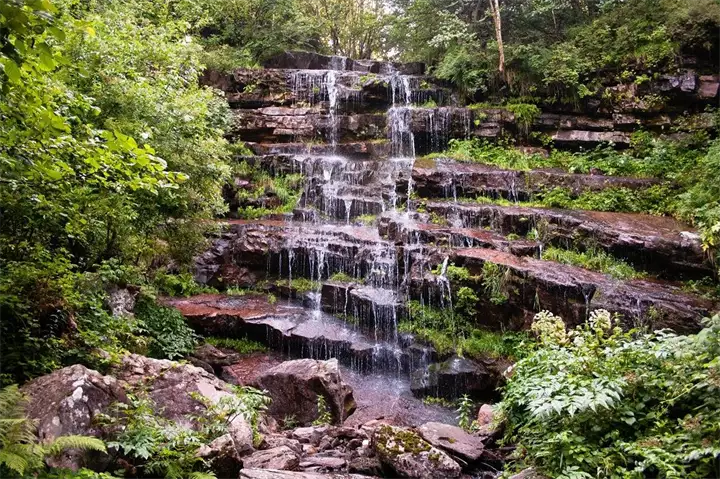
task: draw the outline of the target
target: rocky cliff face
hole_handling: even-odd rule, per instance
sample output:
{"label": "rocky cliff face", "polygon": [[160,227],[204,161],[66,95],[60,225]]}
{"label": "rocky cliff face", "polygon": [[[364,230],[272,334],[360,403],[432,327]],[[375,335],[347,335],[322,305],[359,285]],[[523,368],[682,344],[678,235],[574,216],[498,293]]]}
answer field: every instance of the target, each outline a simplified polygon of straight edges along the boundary
{"label": "rocky cliff face", "polygon": [[[444,147],[450,138],[479,138],[492,139],[507,135],[523,136],[529,130],[547,135],[555,145],[569,148],[592,147],[609,141],[620,147],[629,146],[631,133],[640,129],[666,134],[678,134],[689,129],[712,128],[712,117],[703,110],[717,103],[720,75],[699,75],[691,70],[671,75],[660,75],[645,83],[608,85],[597,96],[575,105],[545,105],[540,113],[529,118],[519,117],[507,108],[458,106],[456,97],[448,86],[424,74],[425,68],[419,64],[408,65],[346,59],[299,52],[284,54],[272,60],[261,70],[237,70],[229,74],[205,73],[204,82],[225,92],[235,111],[234,135],[246,142],[258,143],[250,146],[260,155],[268,144],[306,142],[330,139],[329,108],[337,109],[337,127],[343,140],[378,141],[389,137],[385,111],[397,103],[398,82],[406,81],[410,103],[417,106],[411,111],[410,125],[418,152],[436,151]],[[334,100],[329,99],[328,86],[335,96]],[[335,71],[330,80],[326,74]]]}
{"label": "rocky cliff face", "polygon": [[[551,309],[572,325],[584,321],[591,311],[602,308],[621,315],[626,326],[642,325],[685,332],[697,331],[701,319],[717,306],[714,302],[686,292],[675,280],[705,278],[714,271],[693,229],[672,219],[639,214],[554,209],[519,205],[550,189],[561,188],[572,199],[591,192],[651,190],[659,184],[652,178],[618,177],[553,170],[510,170],[489,165],[461,163],[445,158],[415,162],[417,155],[443,150],[451,139],[513,137],[533,153],[544,153],[533,141],[540,137],[560,148],[586,148],[607,142],[619,149],[629,145],[632,133],[641,129],[659,135],[678,135],[713,125],[703,108],[717,99],[720,76],[699,76],[689,70],[677,75],[660,75],[641,85],[606,85],[602,99],[571,106],[552,105],[529,117],[508,107],[461,106],[449,86],[427,75],[423,66],[368,62],[303,53],[288,53],[270,61],[263,70],[238,70],[226,75],[207,72],[205,82],[224,91],[235,116],[232,139],[245,142],[256,155],[237,158],[274,179],[302,175],[297,204],[248,219],[248,213],[283,202],[280,194],[263,185],[260,196],[248,202],[249,192],[258,192],[257,176],[238,177],[226,193],[233,214],[246,217],[227,221],[211,248],[197,260],[196,279],[222,289],[229,286],[251,287],[259,294],[242,297],[209,296],[173,301],[200,332],[252,337],[290,355],[320,359],[336,358],[355,369],[412,376],[414,393],[452,397],[467,391],[491,399],[508,363],[486,358],[461,358],[398,330],[401,322],[414,322],[406,301],[415,300],[440,310],[450,308],[453,291],[469,287],[478,297],[469,319],[472,328],[499,330],[527,328],[538,310]],[[626,279],[540,258],[549,246],[580,251],[600,251],[643,272],[643,279]],[[488,293],[487,263],[501,273],[502,302]],[[447,265],[464,268],[472,280],[447,279]],[[282,296],[283,304],[270,303],[262,295]]]}

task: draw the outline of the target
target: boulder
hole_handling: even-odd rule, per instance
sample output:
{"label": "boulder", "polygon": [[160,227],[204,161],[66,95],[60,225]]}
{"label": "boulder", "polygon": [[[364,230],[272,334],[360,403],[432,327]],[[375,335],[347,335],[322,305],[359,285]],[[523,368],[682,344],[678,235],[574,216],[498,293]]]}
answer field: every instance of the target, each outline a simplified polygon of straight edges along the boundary
{"label": "boulder", "polygon": [[[120,365],[113,369],[113,375],[133,389],[144,388],[157,407],[157,412],[167,418],[187,427],[197,427],[187,416],[195,415],[206,406],[192,397],[190,393],[197,393],[215,404],[222,398],[233,394],[230,386],[205,370],[188,364],[181,364],[173,361],[153,359],[134,354],[124,356]],[[253,432],[251,427],[243,417],[238,415],[230,423],[228,432],[232,437],[237,453],[241,455],[253,450]]]}
{"label": "boulder", "polygon": [[443,450],[453,456],[458,457],[467,463],[472,463],[480,459],[483,454],[484,444],[481,438],[469,434],[459,427],[436,422],[429,422],[419,426],[418,431],[422,438],[433,446]]}
{"label": "boulder", "polygon": [[[48,375],[40,377],[28,383],[20,390],[28,396],[27,416],[37,423],[37,432],[40,442],[49,443],[61,436],[78,435],[103,437],[103,430],[92,420],[114,402],[125,402],[127,398],[121,384],[112,376],[104,376],[97,372],[80,365],[74,365],[55,371]],[[91,453],[75,450],[68,450],[59,456],[48,460],[48,465],[76,470],[81,467],[102,468],[109,463],[109,456],[99,453]]]}
{"label": "boulder", "polygon": [[510,476],[510,479],[548,479],[547,476],[542,475],[533,468],[529,468],[524,470],[517,474]]}
{"label": "boulder", "polygon": [[375,452],[382,463],[395,471],[398,476],[422,479],[451,478],[459,477],[461,473],[461,467],[446,454],[421,438],[418,434],[409,429],[385,425],[376,429],[372,439]]}
{"label": "boulder", "polygon": [[367,479],[367,476],[365,476],[354,474],[332,474],[332,477],[325,474],[306,472],[296,472],[279,470],[257,469],[244,469],[240,472],[239,479]]}
{"label": "boulder", "polygon": [[383,476],[383,470],[382,465],[377,457],[365,457],[362,456],[351,459],[348,468],[349,472],[373,476]]}
{"label": "boulder", "polygon": [[257,451],[251,455],[243,459],[244,468],[278,469],[279,470],[291,470],[296,469],[299,465],[300,461],[297,453],[287,446],[281,446],[274,448],[265,450]]}
{"label": "boulder", "polygon": [[209,445],[202,446],[198,452],[198,456],[209,462],[211,468],[218,477],[237,477],[243,464],[232,436],[228,433],[211,442]]}
{"label": "boulder", "polygon": [[334,457],[317,455],[312,455],[304,458],[303,463],[306,467],[317,467],[322,470],[339,470],[345,468],[347,465],[347,461],[344,459],[338,457]]}
{"label": "boulder", "polygon": [[193,359],[209,365],[214,373],[221,373],[223,367],[231,365],[235,363],[239,360],[240,356],[239,354],[231,353],[229,354],[222,351],[210,344],[206,343],[200,346],[195,350],[190,359],[192,363]]}
{"label": "boulder", "polygon": [[446,361],[429,365],[425,370],[417,370],[412,374],[411,391],[418,396],[428,396],[443,397],[449,399],[455,399],[463,394],[467,394],[476,397],[492,398],[496,395],[496,391],[500,383],[500,378],[495,368],[489,367],[483,363],[455,356]]}
{"label": "boulder", "polygon": [[295,429],[292,433],[292,437],[294,438],[303,444],[310,444],[314,446],[318,446],[322,438],[325,436],[329,429],[327,426],[314,426],[310,427],[304,427]]}
{"label": "boulder", "polygon": [[289,448],[298,454],[302,453],[302,448],[301,443],[297,440],[293,439],[280,435],[270,435],[264,437],[259,449],[271,449],[283,446],[285,446]]}
{"label": "boulder", "polygon": [[259,387],[268,391],[273,400],[268,412],[277,419],[281,419],[289,415],[294,415],[296,420],[302,424],[310,423],[318,417],[317,403],[319,395],[323,395],[330,411],[334,423],[340,423],[354,411],[356,406],[351,387],[342,381],[337,360],[320,361],[309,359],[298,360],[285,362],[269,370],[257,379]]}
{"label": "boulder", "polygon": [[477,419],[478,428],[477,435],[482,436],[496,438],[500,437],[504,431],[504,422],[497,423],[493,406],[489,404],[484,404],[479,408]]}
{"label": "boulder", "polygon": [[128,288],[122,288],[115,286],[108,291],[108,296],[105,302],[112,315],[116,317],[132,317],[137,297],[139,291]]}

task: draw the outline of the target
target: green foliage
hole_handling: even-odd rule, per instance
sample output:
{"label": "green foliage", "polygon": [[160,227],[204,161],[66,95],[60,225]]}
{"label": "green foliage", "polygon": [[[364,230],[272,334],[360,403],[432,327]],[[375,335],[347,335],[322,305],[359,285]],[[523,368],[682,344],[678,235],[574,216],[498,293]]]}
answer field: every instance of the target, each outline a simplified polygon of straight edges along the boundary
{"label": "green foliage", "polygon": [[716,249],[720,244],[720,195],[720,185],[717,180],[720,176],[720,141],[715,140],[705,156],[700,159],[697,166],[690,171],[685,178],[689,187],[685,193],[681,195],[677,210],[679,215],[684,218],[693,221],[700,229],[704,245],[708,249]]}
{"label": "green foliage", "polygon": [[443,58],[438,65],[434,72],[435,76],[440,79],[452,82],[459,91],[467,97],[473,96],[476,92],[486,90],[488,86],[493,69],[488,60],[477,55],[469,48],[463,47],[454,47]]}
{"label": "green foliage", "polygon": [[71,362],[82,362],[92,367],[106,366],[100,348],[117,357],[124,349],[143,350],[142,332],[134,321],[111,317],[104,310],[105,291],[113,285],[142,284],[150,269],[169,264],[181,271],[187,270],[198,250],[204,245],[210,219],[225,209],[220,192],[230,170],[224,162],[229,153],[223,134],[229,124],[227,104],[218,94],[199,86],[200,47],[186,40],[187,24],[154,2],[109,0],[100,2],[4,2],[0,7],[0,197],[3,226],[0,236],[0,295],[3,380],[25,380]]}
{"label": "green foliage", "polygon": [[439,355],[443,356],[455,353],[461,356],[470,358],[503,357],[518,358],[525,354],[524,349],[524,342],[527,338],[526,333],[512,332],[496,332],[484,329],[478,329],[473,326],[472,319],[478,298],[470,288],[464,287],[467,292],[458,297],[471,294],[470,302],[472,307],[463,304],[464,299],[456,300],[454,305],[455,311],[424,306],[419,301],[409,301],[407,304],[409,319],[399,322],[398,331],[414,334],[419,340],[427,342],[433,346]]}
{"label": "green foliage", "polygon": [[473,414],[475,407],[473,402],[468,395],[463,395],[458,401],[458,407],[456,411],[458,414],[457,418],[459,427],[467,431],[471,431],[474,419],[473,418]]}
{"label": "green foliage", "polygon": [[330,276],[329,280],[331,281],[343,283],[362,283],[365,282],[361,279],[355,278],[343,272],[337,272]]}
{"label": "green foliage", "polygon": [[435,405],[440,406],[446,408],[451,408],[455,406],[454,402],[442,397],[427,396],[422,398],[423,404],[430,405]]}
{"label": "green foliage", "polygon": [[170,479],[178,479],[188,477],[216,477],[210,471],[210,465],[197,455],[199,448],[226,433],[230,424],[238,417],[242,417],[251,424],[256,435],[260,414],[267,409],[270,399],[260,391],[250,388],[235,388],[234,394],[225,395],[214,401],[199,394],[190,394],[194,399],[203,405],[192,419],[198,426],[194,429],[184,427],[158,414],[156,410],[159,406],[145,395],[128,395],[129,403],[115,403],[111,415],[102,416],[100,420],[111,430],[118,431],[114,441],[108,443],[110,447],[115,447],[138,462],[137,467],[148,475]]}
{"label": "green foliage", "polygon": [[97,438],[75,435],[58,437],[49,444],[38,444],[35,434],[35,424],[26,417],[25,408],[26,399],[15,384],[0,389],[0,476],[5,477],[15,477],[33,473],[37,473],[44,470],[44,458],[58,455],[67,449],[106,452],[105,444]]}
{"label": "green foliage", "polygon": [[509,300],[508,289],[508,282],[510,273],[510,269],[506,267],[490,262],[484,262],[482,272],[482,284],[485,292],[488,296],[491,303],[497,305],[501,305],[505,303]]}
{"label": "green foliage", "polygon": [[361,223],[366,226],[371,226],[377,223],[377,215],[364,214],[366,215],[361,215],[355,218],[355,220]]}
{"label": "green foliage", "polygon": [[206,337],[203,341],[216,347],[230,349],[240,354],[251,354],[257,352],[265,352],[268,348],[261,343],[245,338],[210,337]]}
{"label": "green foliage", "polygon": [[140,325],[152,339],[149,344],[149,353],[152,357],[172,359],[183,357],[193,352],[196,344],[196,336],[191,328],[187,326],[185,318],[177,309],[160,305],[150,298],[143,296],[136,302],[135,313]]}
{"label": "green foliage", "polygon": [[695,335],[677,336],[668,332],[624,332],[615,326],[609,312],[596,312],[586,324],[562,335],[559,341],[547,339],[530,355],[517,363],[505,389],[501,409],[508,423],[506,439],[518,445],[515,456],[517,468],[532,464],[551,477],[681,477],[696,478],[715,477],[720,445],[718,425],[720,407],[720,315],[704,321],[704,330]]}
{"label": "green foliage", "polygon": [[495,357],[493,358],[502,357],[517,359],[523,357],[526,353],[525,345],[528,338],[527,334],[523,332],[515,332],[511,331],[497,332],[484,329],[473,329],[468,337],[463,339],[458,346],[458,353],[462,356],[472,358]]}
{"label": "green foliage", "polygon": [[532,125],[541,112],[539,108],[534,104],[518,103],[512,103],[507,105],[507,110],[513,113],[517,124],[525,135],[528,136]]}
{"label": "green foliage", "polygon": [[204,293],[216,293],[217,291],[212,288],[198,284],[191,273],[169,274],[162,270],[160,270],[154,273],[153,284],[160,293],[172,296],[182,296],[186,297]]}
{"label": "green foliage", "polygon": [[295,278],[288,281],[288,287],[300,293],[305,293],[313,291],[319,291],[321,288],[321,283],[317,281],[313,281],[306,278]]}
{"label": "green foliage", "polygon": [[317,398],[317,407],[318,415],[316,419],[311,423],[315,426],[321,426],[328,425],[332,424],[332,415],[324,395],[318,393]]}
{"label": "green foliage", "polygon": [[267,172],[253,167],[243,160],[236,168],[236,173],[244,177],[251,183],[250,187],[237,191],[236,198],[239,204],[238,211],[238,216],[247,219],[257,219],[266,215],[287,213],[292,211],[296,206],[303,192],[303,175],[299,174],[278,175],[272,176]]}
{"label": "green foliage", "polygon": [[592,248],[582,252],[558,248],[550,246],[543,247],[542,259],[581,267],[583,268],[608,274],[618,279],[636,279],[645,277],[646,274],[636,271],[632,266],[604,251]]}

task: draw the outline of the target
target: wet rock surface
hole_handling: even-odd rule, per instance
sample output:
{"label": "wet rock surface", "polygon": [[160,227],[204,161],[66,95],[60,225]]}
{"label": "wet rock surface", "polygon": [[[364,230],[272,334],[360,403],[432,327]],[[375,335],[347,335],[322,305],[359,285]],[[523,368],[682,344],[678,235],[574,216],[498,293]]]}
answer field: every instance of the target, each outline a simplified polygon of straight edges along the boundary
{"label": "wet rock surface", "polygon": [[481,438],[469,434],[459,427],[441,423],[433,422],[428,422],[418,427],[418,432],[423,439],[435,447],[443,450],[452,456],[456,456],[467,463],[472,463],[478,460],[482,457],[484,448],[484,442]]}
{"label": "wet rock surface", "polygon": [[[273,369],[290,368],[278,358],[338,359],[358,409],[340,427],[314,426],[279,432],[268,422],[260,458],[280,452],[299,461],[280,466],[298,468],[304,474],[358,472],[396,477],[458,477],[461,467],[484,478],[482,471],[501,467],[510,450],[496,446],[503,426],[494,424],[491,406],[483,406],[478,413],[479,433],[471,436],[452,426],[452,411],[423,404],[418,397],[437,396],[450,400],[467,393],[479,400],[496,401],[510,361],[503,358],[463,358],[418,342],[413,335],[399,332],[399,323],[410,320],[406,300],[413,299],[440,309],[450,305],[443,299],[449,289],[467,286],[478,293],[471,327],[491,330],[526,329],[539,309],[552,310],[572,326],[585,321],[590,311],[601,308],[623,315],[626,326],[668,327],[680,332],[696,332],[701,318],[718,305],[685,292],[665,279],[700,279],[712,272],[695,231],[666,217],[462,203],[463,198],[487,197],[523,202],[558,186],[574,196],[611,189],[645,190],[659,184],[653,179],[570,173],[553,169],[522,171],[427,157],[415,162],[415,157],[446,149],[451,139],[518,138],[522,152],[546,156],[548,145],[539,146],[527,130],[544,135],[556,148],[581,149],[611,142],[618,148],[628,147],[634,131],[686,131],[686,111],[700,130],[712,125],[701,109],[718,95],[718,76],[701,77],[691,71],[656,77],[644,84],[605,85],[604,99],[591,99],[579,105],[545,105],[529,124],[506,107],[480,108],[457,107],[445,86],[423,75],[422,67],[291,52],[272,59],[264,70],[237,70],[229,75],[206,74],[205,82],[222,88],[235,112],[234,138],[247,143],[257,156],[237,158],[270,175],[303,174],[302,193],[295,209],[258,220],[231,220],[196,264],[195,279],[223,290],[228,285],[260,290],[242,297],[211,295],[167,301],[181,310],[198,333],[252,338],[267,345],[279,354],[252,355],[234,364],[210,365],[210,358],[195,358],[223,377],[239,384],[260,384]],[[654,276],[652,280],[620,280],[581,268],[536,259],[547,245],[576,250],[600,249]],[[268,189],[261,199],[242,200],[243,192],[258,187],[240,174],[226,192],[232,214],[241,214],[249,206],[279,206]],[[296,381],[285,376],[273,396],[301,399],[277,408],[288,412],[301,402],[306,425],[314,419],[317,392],[303,380],[302,394],[286,391]],[[488,261],[501,271],[504,302],[492,302],[478,282]],[[466,267],[471,279],[447,279],[445,266]],[[663,112],[643,99],[649,94],[663,95]],[[262,296],[273,293],[272,303]]]}
{"label": "wet rock surface", "polygon": [[511,272],[508,282],[509,299],[505,307],[505,317],[528,326],[539,304],[541,309],[553,311],[561,316],[569,325],[581,324],[592,310],[603,309],[621,314],[627,325],[632,326],[636,322],[648,321],[651,329],[669,328],[681,333],[697,332],[701,326],[700,320],[717,306],[711,301],[684,293],[674,285],[655,281],[636,280],[628,281],[617,280],[606,275],[581,268],[527,257],[518,257],[508,253],[485,249],[461,249],[454,252],[454,262],[478,273],[484,262],[488,261],[506,268]]}
{"label": "wet rock surface", "polygon": [[659,182],[655,179],[620,177],[597,175],[575,174],[556,169],[533,170],[507,170],[491,165],[460,163],[446,159],[438,159],[427,165],[415,166],[412,173],[413,189],[421,198],[452,198],[481,196],[500,197],[512,200],[524,201],[541,192],[557,187],[569,189],[571,195],[576,196],[585,191],[599,191],[609,188],[622,188],[635,189],[646,188]]}
{"label": "wet rock surface", "polygon": [[[425,206],[428,212],[443,216],[452,224],[475,229],[490,228],[502,235],[514,234],[524,238],[533,228],[542,228],[544,242],[560,247],[584,249],[592,247],[600,248],[641,268],[661,275],[666,274],[674,279],[683,274],[689,277],[701,277],[710,274],[712,269],[699,237],[692,228],[668,217],[637,214],[522,207],[518,206],[478,205],[458,203],[428,202]],[[505,251],[509,248],[494,247]]]}
{"label": "wet rock surface", "polygon": [[496,398],[498,388],[504,383],[503,372],[510,364],[508,361],[488,359],[484,362],[476,361],[456,356],[442,362],[430,364],[426,368],[413,371],[411,378],[411,388],[413,393],[421,397],[426,396],[441,397],[449,399],[454,399],[464,394],[481,399],[491,399]]}

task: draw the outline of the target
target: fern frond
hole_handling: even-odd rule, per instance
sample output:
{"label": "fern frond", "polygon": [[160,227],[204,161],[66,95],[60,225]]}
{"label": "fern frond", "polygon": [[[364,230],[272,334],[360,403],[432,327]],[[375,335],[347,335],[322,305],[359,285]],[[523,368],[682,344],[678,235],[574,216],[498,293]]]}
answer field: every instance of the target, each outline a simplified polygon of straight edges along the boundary
{"label": "fern frond", "polygon": [[208,472],[193,472],[189,475],[189,479],[217,479],[217,477],[214,473]]}
{"label": "fern frond", "polygon": [[102,452],[106,452],[106,447],[104,442],[97,438],[85,436],[73,435],[57,437],[46,449],[49,455],[56,455],[67,449],[76,449],[97,451]]}
{"label": "fern frond", "polygon": [[0,417],[5,418],[18,419],[24,417],[24,395],[19,390],[18,385],[14,384],[0,390]]}
{"label": "fern frond", "polygon": [[6,449],[0,449],[0,466],[4,466],[11,471],[16,472],[19,476],[23,476],[24,472],[28,468],[30,464],[28,460],[21,455],[11,452]]}

